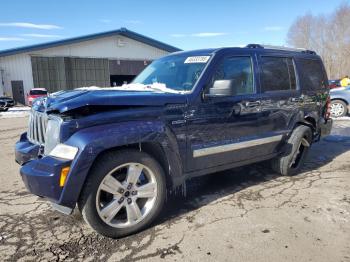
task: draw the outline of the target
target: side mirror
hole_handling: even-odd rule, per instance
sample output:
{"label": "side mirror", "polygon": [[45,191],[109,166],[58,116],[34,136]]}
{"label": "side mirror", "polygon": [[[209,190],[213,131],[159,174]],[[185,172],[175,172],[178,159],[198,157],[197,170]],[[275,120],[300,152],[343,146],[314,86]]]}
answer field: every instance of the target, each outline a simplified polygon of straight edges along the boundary
{"label": "side mirror", "polygon": [[215,82],[214,80],[213,86],[209,89],[209,93],[204,95],[206,96],[204,97],[213,97],[232,96],[233,94],[233,84],[234,86],[233,80],[216,80]]}

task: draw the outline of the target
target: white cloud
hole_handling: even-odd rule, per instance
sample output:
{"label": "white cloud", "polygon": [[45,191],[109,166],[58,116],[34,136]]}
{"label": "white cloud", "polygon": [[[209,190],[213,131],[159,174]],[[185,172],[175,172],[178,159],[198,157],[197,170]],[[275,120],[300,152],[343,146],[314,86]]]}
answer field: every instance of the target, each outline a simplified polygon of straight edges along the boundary
{"label": "white cloud", "polygon": [[142,21],[138,20],[125,20],[124,23],[131,24],[142,24]]}
{"label": "white cloud", "polygon": [[24,28],[41,29],[47,30],[56,29],[62,29],[62,27],[56,25],[44,24],[35,24],[31,23],[17,22],[14,22],[10,23],[0,23],[0,26],[5,27],[15,27]]}
{"label": "white cloud", "polygon": [[264,31],[281,31],[285,28],[284,27],[278,26],[266,26],[265,28],[264,26]]}
{"label": "white cloud", "polygon": [[191,35],[191,36],[196,37],[214,37],[219,36],[228,35],[228,33],[220,32],[203,32],[199,33],[196,33]]}
{"label": "white cloud", "polygon": [[57,38],[61,37],[60,35],[44,34],[28,33],[30,34],[21,34],[21,36],[27,37],[42,38]]}
{"label": "white cloud", "polygon": [[25,41],[26,39],[18,37],[0,37],[0,41]]}
{"label": "white cloud", "polygon": [[99,22],[107,24],[111,23],[113,21],[110,19],[100,19]]}

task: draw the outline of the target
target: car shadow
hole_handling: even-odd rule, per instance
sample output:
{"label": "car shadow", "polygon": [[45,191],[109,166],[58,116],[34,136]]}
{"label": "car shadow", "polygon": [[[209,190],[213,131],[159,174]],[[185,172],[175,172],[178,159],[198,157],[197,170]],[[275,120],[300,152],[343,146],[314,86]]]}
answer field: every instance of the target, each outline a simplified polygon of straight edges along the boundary
{"label": "car shadow", "polygon": [[[185,187],[168,196],[166,206],[161,216],[155,224],[161,224],[188,213],[217,200],[236,193],[252,186],[276,179],[281,176],[271,170],[268,161],[228,170],[188,180]],[[303,167],[300,173],[313,171],[331,162],[335,158],[345,152],[350,150],[350,136],[337,134],[331,135],[312,145]]]}

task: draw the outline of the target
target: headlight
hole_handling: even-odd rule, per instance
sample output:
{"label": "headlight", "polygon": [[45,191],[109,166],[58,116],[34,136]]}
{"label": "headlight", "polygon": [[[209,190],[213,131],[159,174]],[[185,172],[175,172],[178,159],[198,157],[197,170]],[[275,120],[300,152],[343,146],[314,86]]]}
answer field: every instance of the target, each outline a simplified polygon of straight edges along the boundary
{"label": "headlight", "polygon": [[47,155],[51,152],[60,141],[60,128],[62,121],[62,119],[54,116],[49,116],[49,120],[48,120],[46,132],[45,137],[45,141],[44,154]]}
{"label": "headlight", "polygon": [[65,159],[72,160],[74,159],[78,151],[78,148],[71,146],[63,144],[59,144],[54,147],[54,149],[48,154],[51,156]]}

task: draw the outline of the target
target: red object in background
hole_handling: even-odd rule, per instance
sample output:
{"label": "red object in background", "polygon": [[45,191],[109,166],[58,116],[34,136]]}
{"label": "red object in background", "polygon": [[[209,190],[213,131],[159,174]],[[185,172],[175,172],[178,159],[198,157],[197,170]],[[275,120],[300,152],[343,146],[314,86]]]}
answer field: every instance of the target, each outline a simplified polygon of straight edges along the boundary
{"label": "red object in background", "polygon": [[335,84],[330,84],[329,87],[330,89],[340,87]]}
{"label": "red object in background", "polygon": [[42,97],[46,97],[47,95],[47,90],[44,88],[35,88],[30,90],[29,94],[27,94],[27,99],[29,107],[30,106],[32,106],[33,101],[37,98]]}
{"label": "red object in background", "polygon": [[329,85],[327,86],[331,89],[339,87],[341,87],[340,80],[341,79],[338,79],[334,80],[329,80],[328,83]]}

